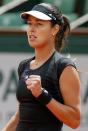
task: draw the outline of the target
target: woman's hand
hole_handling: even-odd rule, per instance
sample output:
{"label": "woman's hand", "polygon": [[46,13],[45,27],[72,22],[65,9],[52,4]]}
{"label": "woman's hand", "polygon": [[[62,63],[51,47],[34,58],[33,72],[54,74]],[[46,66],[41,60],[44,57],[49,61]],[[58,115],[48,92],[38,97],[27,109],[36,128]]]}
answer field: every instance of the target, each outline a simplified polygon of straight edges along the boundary
{"label": "woman's hand", "polygon": [[30,75],[28,79],[26,80],[27,88],[27,89],[31,91],[31,92],[34,97],[37,97],[41,94],[42,90],[41,83],[41,77],[38,75]]}

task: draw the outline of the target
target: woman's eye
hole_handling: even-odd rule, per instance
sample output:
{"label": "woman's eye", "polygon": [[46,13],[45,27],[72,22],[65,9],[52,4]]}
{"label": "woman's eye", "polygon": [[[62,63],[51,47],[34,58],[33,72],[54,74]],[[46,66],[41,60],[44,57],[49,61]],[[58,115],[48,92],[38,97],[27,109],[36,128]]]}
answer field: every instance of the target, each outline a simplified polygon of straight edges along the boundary
{"label": "woman's eye", "polygon": [[31,25],[31,22],[28,21],[27,24],[30,25]]}
{"label": "woman's eye", "polygon": [[37,25],[42,25],[42,23],[37,23]]}

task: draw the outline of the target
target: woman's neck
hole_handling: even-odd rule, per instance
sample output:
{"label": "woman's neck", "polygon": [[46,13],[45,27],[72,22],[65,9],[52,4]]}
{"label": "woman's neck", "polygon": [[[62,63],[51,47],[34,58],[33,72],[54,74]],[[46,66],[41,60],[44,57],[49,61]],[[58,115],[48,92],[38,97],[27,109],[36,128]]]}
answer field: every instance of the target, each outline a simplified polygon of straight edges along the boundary
{"label": "woman's neck", "polygon": [[55,48],[52,48],[48,47],[50,48],[46,48],[40,49],[42,48],[35,49],[35,61],[40,62],[45,61],[55,52]]}

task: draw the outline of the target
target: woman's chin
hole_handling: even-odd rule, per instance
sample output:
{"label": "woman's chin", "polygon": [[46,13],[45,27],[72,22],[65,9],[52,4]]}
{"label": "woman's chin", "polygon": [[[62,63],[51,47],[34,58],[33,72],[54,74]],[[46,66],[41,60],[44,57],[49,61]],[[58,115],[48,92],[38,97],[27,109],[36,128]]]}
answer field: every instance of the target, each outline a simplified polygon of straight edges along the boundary
{"label": "woman's chin", "polygon": [[41,48],[42,46],[42,44],[34,43],[29,43],[30,47],[35,48]]}

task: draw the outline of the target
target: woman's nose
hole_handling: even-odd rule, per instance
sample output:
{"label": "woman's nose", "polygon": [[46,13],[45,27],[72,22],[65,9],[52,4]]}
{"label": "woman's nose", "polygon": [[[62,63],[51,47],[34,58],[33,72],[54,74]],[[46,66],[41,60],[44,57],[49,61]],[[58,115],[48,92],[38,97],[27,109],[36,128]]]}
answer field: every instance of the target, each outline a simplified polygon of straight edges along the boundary
{"label": "woman's nose", "polygon": [[31,25],[29,28],[30,33],[31,32],[35,32],[36,30],[36,26],[35,25]]}

